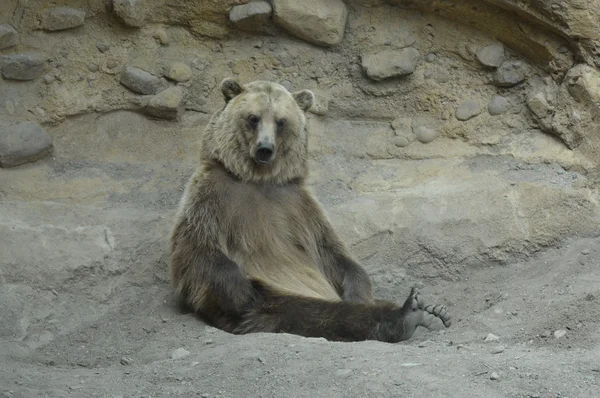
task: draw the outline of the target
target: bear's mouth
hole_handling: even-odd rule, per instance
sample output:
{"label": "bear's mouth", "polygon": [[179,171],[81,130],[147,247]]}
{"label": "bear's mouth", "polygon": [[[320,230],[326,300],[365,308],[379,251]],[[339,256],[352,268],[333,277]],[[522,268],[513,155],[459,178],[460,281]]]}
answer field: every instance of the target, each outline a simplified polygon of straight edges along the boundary
{"label": "bear's mouth", "polygon": [[274,152],[272,148],[262,147],[258,149],[257,150],[255,154],[254,159],[258,164],[260,164],[264,165],[269,163],[273,160],[274,156]]}

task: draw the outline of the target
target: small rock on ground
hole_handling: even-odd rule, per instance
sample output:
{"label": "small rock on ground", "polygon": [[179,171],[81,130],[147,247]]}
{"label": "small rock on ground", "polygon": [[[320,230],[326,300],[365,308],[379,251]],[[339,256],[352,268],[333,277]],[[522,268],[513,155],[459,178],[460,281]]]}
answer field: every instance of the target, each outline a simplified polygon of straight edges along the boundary
{"label": "small rock on ground", "polygon": [[500,375],[496,372],[492,372],[490,376],[490,379],[493,380],[498,380],[500,379]]}
{"label": "small rock on ground", "polygon": [[495,95],[488,104],[488,113],[493,116],[501,115],[507,112],[509,108],[509,104],[508,100],[504,97],[499,95]]}
{"label": "small rock on ground", "polygon": [[178,348],[171,353],[171,357],[173,360],[177,360],[182,359],[190,355],[191,353],[185,349],[183,348]]}
{"label": "small rock on ground", "polygon": [[489,333],[484,340],[486,342],[490,342],[497,341],[499,340],[499,336],[495,335],[496,334]]}
{"label": "small rock on ground", "polygon": [[191,68],[187,65],[181,62],[173,62],[167,69],[165,76],[170,79],[179,82],[189,81],[192,77],[192,72]]}
{"label": "small rock on ground", "polygon": [[297,37],[314,44],[325,46],[331,46],[341,42],[344,34],[348,13],[346,6],[342,0],[305,0],[301,1],[293,0],[273,0],[273,18],[275,23]]}
{"label": "small rock on ground", "polygon": [[499,346],[494,347],[491,351],[492,354],[499,354],[504,352],[505,351],[505,347],[501,345]]}
{"label": "small rock on ground", "polygon": [[309,110],[309,112],[321,116],[326,115],[328,111],[329,100],[330,100],[329,94],[324,91],[320,90],[312,90],[315,96],[315,101],[313,105]]}
{"label": "small rock on ground", "polygon": [[478,102],[474,100],[467,100],[458,107],[455,114],[456,118],[461,121],[466,121],[480,114],[481,110],[480,106]]}
{"label": "small rock on ground", "polygon": [[413,126],[413,131],[416,139],[420,142],[424,144],[426,144],[432,142],[437,136],[437,131],[434,129],[428,127],[422,126]]}
{"label": "small rock on ground", "polygon": [[84,10],[68,7],[56,7],[49,12],[44,19],[43,25],[46,30],[55,31],[69,29],[80,26],[84,24],[86,13]]}
{"label": "small rock on ground", "polygon": [[19,38],[17,31],[9,24],[0,24],[0,50],[14,46],[18,44]]}
{"label": "small rock on ground", "polygon": [[501,43],[494,43],[480,49],[476,54],[479,61],[485,66],[496,68],[500,66],[504,60],[505,56],[505,52],[504,47]]}
{"label": "small rock on ground", "polygon": [[39,124],[31,122],[22,122],[11,126],[0,128],[0,167],[12,167],[38,160],[49,154],[52,147],[52,140],[50,136]]}
{"label": "small rock on ground", "polygon": [[158,28],[153,35],[154,38],[157,39],[162,46],[168,46],[170,41],[167,33],[165,29],[163,28]]}
{"label": "small rock on ground", "polygon": [[156,94],[162,87],[162,83],[160,79],[150,73],[135,67],[128,67],[121,76],[120,83],[124,86],[137,93],[149,95],[152,94]]}
{"label": "small rock on ground", "polygon": [[406,137],[400,136],[395,136],[393,139],[394,144],[395,146],[400,148],[405,147],[409,145],[409,141]]}
{"label": "small rock on ground", "polygon": [[166,89],[149,99],[143,109],[145,114],[158,118],[170,120],[177,118],[181,109],[183,97],[183,91],[181,87],[175,86]]}
{"label": "small rock on ground", "polygon": [[387,49],[372,53],[365,54],[361,58],[363,68],[368,77],[377,81],[400,76],[412,74],[415,70],[420,57],[420,52],[414,48],[410,47],[399,50],[391,49]]}
{"label": "small rock on ground", "polygon": [[495,85],[501,87],[512,87],[524,81],[525,79],[524,64],[520,61],[504,61],[496,71],[495,73],[494,80]]}
{"label": "small rock on ground", "polygon": [[27,80],[34,80],[43,74],[45,70],[44,60],[39,54],[32,53],[28,54],[17,54],[5,56],[2,63],[2,74],[5,79],[20,80],[26,81]]}
{"label": "small rock on ground", "polygon": [[271,15],[272,11],[271,5],[266,1],[256,1],[232,7],[229,16],[230,21],[237,27],[243,30],[250,31],[260,31],[267,23]]}
{"label": "small rock on ground", "polygon": [[554,333],[555,338],[559,339],[560,338],[566,335],[567,331],[562,329],[560,330],[556,330]]}
{"label": "small rock on ground", "polygon": [[113,0],[113,11],[119,20],[120,20],[127,25],[133,27],[142,27],[145,23],[145,14],[147,6],[143,0]]}

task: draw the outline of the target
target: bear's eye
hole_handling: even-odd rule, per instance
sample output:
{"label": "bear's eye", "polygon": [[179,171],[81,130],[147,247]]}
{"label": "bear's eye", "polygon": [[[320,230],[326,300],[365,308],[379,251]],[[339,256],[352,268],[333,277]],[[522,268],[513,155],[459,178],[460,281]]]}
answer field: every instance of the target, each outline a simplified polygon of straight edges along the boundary
{"label": "bear's eye", "polygon": [[250,127],[255,128],[257,127],[260,121],[260,119],[258,116],[254,115],[250,115],[248,118],[248,122],[250,126]]}
{"label": "bear's eye", "polygon": [[284,119],[280,119],[276,121],[277,128],[281,131],[285,127],[286,123],[286,120]]}

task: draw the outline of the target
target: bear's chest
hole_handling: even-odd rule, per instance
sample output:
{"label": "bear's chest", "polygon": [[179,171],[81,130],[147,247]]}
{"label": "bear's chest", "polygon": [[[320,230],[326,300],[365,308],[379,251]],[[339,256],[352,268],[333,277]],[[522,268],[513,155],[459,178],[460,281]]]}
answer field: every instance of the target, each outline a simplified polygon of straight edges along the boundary
{"label": "bear's chest", "polygon": [[282,257],[297,252],[301,253],[311,251],[315,244],[315,239],[307,223],[307,216],[303,213],[302,198],[301,193],[294,187],[257,186],[241,184],[232,186],[225,199],[223,219],[226,238],[226,245],[229,252],[239,257],[258,257],[262,258],[271,257]]}

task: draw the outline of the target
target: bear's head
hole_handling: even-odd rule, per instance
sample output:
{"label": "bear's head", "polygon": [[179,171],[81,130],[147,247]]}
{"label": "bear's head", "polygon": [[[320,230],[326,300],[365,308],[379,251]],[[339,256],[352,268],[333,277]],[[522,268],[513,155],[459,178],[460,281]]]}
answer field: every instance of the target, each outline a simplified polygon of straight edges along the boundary
{"label": "bear's head", "polygon": [[308,138],[306,128],[306,112],[313,105],[315,98],[311,90],[303,90],[291,93],[281,85],[266,81],[255,81],[241,86],[234,78],[225,78],[220,85],[226,103],[222,110],[216,113],[211,120],[202,140],[202,153],[204,158],[219,163],[237,178],[249,182],[264,182],[283,183],[306,177],[308,172],[307,157]]}

